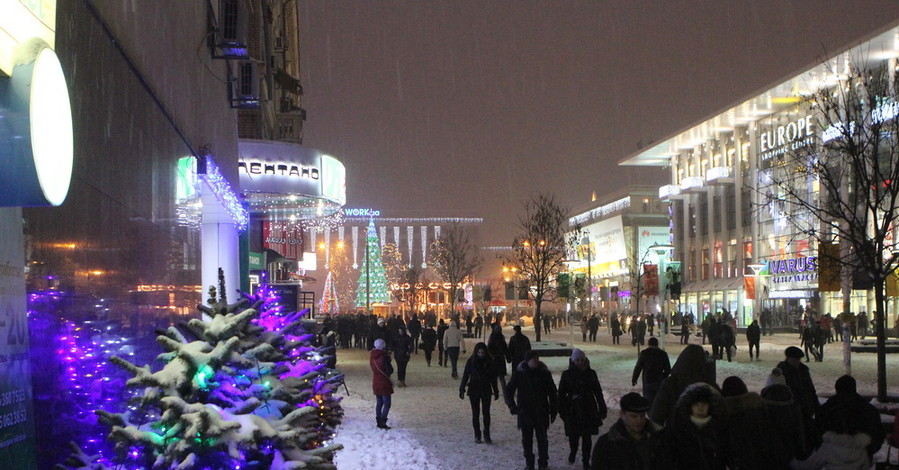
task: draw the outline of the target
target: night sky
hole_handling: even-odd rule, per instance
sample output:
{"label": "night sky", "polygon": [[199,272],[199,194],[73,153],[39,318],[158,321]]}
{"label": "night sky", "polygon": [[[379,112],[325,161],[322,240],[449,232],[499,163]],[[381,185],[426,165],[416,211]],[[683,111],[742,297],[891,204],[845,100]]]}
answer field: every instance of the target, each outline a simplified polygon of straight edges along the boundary
{"label": "night sky", "polygon": [[616,163],[636,152],[755,94],[888,27],[899,21],[899,1],[809,1],[803,2],[713,1],[441,1],[299,0],[303,103],[308,113],[304,144],[332,154],[347,166],[348,207],[371,207],[395,217],[459,216],[484,218],[483,245],[510,244],[523,200],[539,191],[553,193],[569,208],[587,204],[594,190],[600,197],[631,184],[665,184],[668,175],[661,169],[619,167]]}

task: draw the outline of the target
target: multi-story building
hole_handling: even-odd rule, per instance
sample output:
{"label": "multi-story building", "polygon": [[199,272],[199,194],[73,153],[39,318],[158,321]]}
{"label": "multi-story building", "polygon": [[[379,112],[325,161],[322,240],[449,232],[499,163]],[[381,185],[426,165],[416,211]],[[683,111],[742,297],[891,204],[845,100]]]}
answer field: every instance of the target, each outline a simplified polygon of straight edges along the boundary
{"label": "multi-story building", "polygon": [[643,265],[658,266],[659,258],[653,246],[668,246],[671,241],[671,230],[669,224],[668,204],[663,204],[659,197],[658,186],[633,186],[610,194],[575,209],[574,214],[569,220],[571,254],[567,263],[572,273],[587,275],[588,305],[585,309],[603,313],[643,310],[658,313],[659,294],[647,295],[643,283]]}
{"label": "multi-story building", "polygon": [[[789,222],[790,214],[764,203],[764,194],[769,189],[771,172],[787,171],[772,164],[777,156],[804,146],[811,140],[821,141],[824,130],[813,124],[813,111],[799,98],[818,89],[834,77],[833,71],[843,70],[851,57],[869,58],[871,66],[895,66],[897,28],[892,28],[848,51],[802,72],[791,78],[661,142],[624,159],[621,165],[662,166],[670,168],[670,184],[661,188],[659,195],[671,208],[674,251],[673,258],[681,263],[683,284],[681,311],[695,313],[698,320],[725,309],[734,314],[741,326],[747,324],[764,309],[770,309],[780,324],[789,326],[806,310],[836,314],[843,310],[839,293],[820,292],[815,259],[818,253],[815,240]],[[873,293],[859,289],[852,294],[851,309],[856,312],[873,310]],[[889,309],[895,315],[895,305]],[[813,191],[814,183],[807,185]]]}

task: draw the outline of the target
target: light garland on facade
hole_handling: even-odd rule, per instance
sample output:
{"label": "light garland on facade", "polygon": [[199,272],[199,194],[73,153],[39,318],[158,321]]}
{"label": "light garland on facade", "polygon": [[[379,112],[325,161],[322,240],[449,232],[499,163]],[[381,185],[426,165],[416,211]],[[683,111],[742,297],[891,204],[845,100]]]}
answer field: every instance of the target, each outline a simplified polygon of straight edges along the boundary
{"label": "light garland on facade", "polygon": [[398,226],[394,226],[393,228],[394,242],[396,246],[398,253],[400,249],[400,227]]}
{"label": "light garland on facade", "polygon": [[386,226],[382,226],[380,227],[379,228],[379,244],[381,248],[382,250],[386,241]]}
{"label": "light garland on facade", "polygon": [[357,253],[358,237],[358,232],[359,226],[352,226],[352,237],[353,241],[352,245],[353,257],[353,269],[358,269]]}
{"label": "light garland on facade", "polygon": [[223,206],[230,216],[237,228],[241,231],[247,230],[249,219],[249,214],[237,197],[230,184],[224,177],[211,156],[206,156],[206,173],[199,175],[201,179],[207,183],[216,198]]}
{"label": "light garland on facade", "polygon": [[569,219],[569,225],[574,226],[580,223],[582,224],[595,219],[601,218],[611,213],[625,209],[630,206],[631,201],[630,197],[625,197],[616,201],[599,207],[578,215],[574,216]]}
{"label": "light garland on facade", "polygon": [[[421,268],[427,268],[427,261],[426,263],[427,255],[427,226],[421,226],[420,229],[421,235],[422,257],[422,261]],[[412,261],[410,257],[410,265]]]}
{"label": "light garland on facade", "polygon": [[412,241],[414,236],[414,226],[407,226],[407,238],[409,242],[408,245],[408,250],[409,254],[408,257],[409,262],[408,265],[409,267],[413,266],[413,245]]}

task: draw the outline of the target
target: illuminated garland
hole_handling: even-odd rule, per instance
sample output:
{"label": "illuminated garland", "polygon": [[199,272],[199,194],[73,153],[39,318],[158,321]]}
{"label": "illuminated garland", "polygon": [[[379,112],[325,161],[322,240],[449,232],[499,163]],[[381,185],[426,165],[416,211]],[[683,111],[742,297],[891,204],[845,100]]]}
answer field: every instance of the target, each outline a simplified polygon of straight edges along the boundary
{"label": "illuminated garland", "polygon": [[379,241],[381,249],[383,249],[384,245],[386,242],[386,226],[381,226],[379,229],[380,235],[380,239]]}
{"label": "illuminated garland", "polygon": [[352,229],[352,237],[353,241],[352,245],[353,257],[353,266],[352,264],[353,269],[358,269],[357,255],[358,235],[358,227],[354,226]]}
{"label": "illuminated garland", "polygon": [[420,226],[421,236],[422,258],[421,268],[427,268],[426,254],[427,254],[427,226]]}
{"label": "illuminated garland", "polygon": [[362,266],[359,270],[360,274],[357,288],[356,305],[364,308],[369,303],[385,303],[391,301],[391,295],[388,288],[385,269],[382,262],[380,245],[374,223],[370,222],[367,232],[367,256],[364,257]]}
{"label": "illuminated garland", "polygon": [[228,213],[238,229],[242,231],[247,229],[249,221],[249,214],[238,199],[230,184],[224,177],[211,156],[206,156],[206,173],[199,175],[202,180],[206,182],[216,198],[222,205]]}
{"label": "illuminated garland", "polygon": [[414,227],[412,226],[407,226],[408,251],[408,267],[412,267],[414,262],[413,257],[413,249]]}

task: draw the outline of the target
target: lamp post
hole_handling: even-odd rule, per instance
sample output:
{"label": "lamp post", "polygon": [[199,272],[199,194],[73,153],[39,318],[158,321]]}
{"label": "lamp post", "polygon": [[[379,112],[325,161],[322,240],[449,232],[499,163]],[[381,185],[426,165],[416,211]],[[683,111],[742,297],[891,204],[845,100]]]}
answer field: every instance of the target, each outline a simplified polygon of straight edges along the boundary
{"label": "lamp post", "polygon": [[662,300],[660,312],[659,334],[660,348],[665,349],[667,333],[668,333],[668,323],[667,310],[668,286],[666,269],[667,265],[667,259],[670,255],[670,251],[675,247],[669,244],[656,244],[650,247],[658,256],[659,287],[660,296]]}

